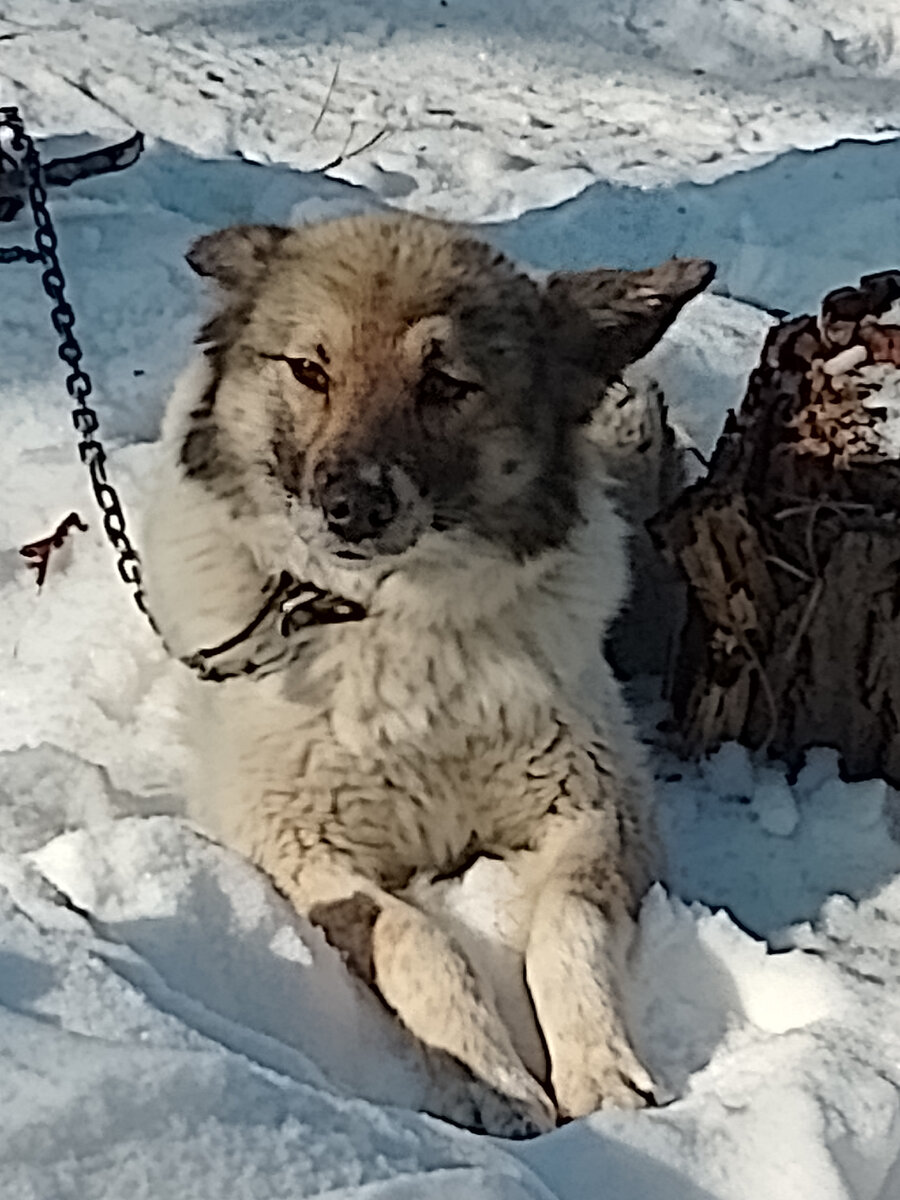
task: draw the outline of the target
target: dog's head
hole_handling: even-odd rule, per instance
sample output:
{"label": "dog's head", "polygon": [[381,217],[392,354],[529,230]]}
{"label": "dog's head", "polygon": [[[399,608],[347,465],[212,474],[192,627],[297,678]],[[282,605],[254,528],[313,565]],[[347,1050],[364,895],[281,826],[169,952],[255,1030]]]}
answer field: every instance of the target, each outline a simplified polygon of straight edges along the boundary
{"label": "dog's head", "polygon": [[213,364],[211,388],[195,411],[181,451],[184,468],[224,494],[245,496],[256,508],[282,511],[317,556],[360,565],[404,552],[433,535],[460,538],[521,560],[563,541],[577,516],[578,464],[574,441],[610,379],[651,348],[685,302],[709,282],[714,268],[700,260],[674,260],[650,270],[558,273],[539,284],[464,230],[438,221],[397,214],[347,218],[296,230],[265,226],[232,228],[198,239],[187,258],[193,269],[218,281],[225,303],[201,334]]}

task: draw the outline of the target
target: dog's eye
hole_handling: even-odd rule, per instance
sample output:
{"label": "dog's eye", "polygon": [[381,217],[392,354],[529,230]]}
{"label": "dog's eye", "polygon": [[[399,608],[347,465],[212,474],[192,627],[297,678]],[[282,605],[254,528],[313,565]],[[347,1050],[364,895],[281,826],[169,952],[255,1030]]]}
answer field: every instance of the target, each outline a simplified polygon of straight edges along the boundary
{"label": "dog's eye", "polygon": [[426,371],[422,378],[420,389],[420,398],[424,404],[450,404],[460,402],[470,395],[482,390],[479,385],[471,382],[457,379],[443,371],[433,368]]}
{"label": "dog's eye", "polygon": [[282,355],[263,354],[263,357],[284,362],[289,366],[296,380],[314,392],[327,396],[330,382],[329,377],[323,368],[315,361],[302,357],[293,357]]}
{"label": "dog's eye", "polygon": [[299,382],[313,391],[327,396],[329,388],[329,377],[322,367],[314,361],[304,358],[285,358],[294,376]]}

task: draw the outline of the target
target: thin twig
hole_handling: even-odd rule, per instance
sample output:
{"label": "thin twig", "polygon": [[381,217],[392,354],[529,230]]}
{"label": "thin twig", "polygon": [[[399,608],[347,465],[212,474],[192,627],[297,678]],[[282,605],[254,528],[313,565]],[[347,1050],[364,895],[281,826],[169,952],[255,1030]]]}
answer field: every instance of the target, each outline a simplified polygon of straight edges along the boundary
{"label": "thin twig", "polygon": [[336,63],[330,83],[323,103],[319,113],[310,131],[310,136],[315,136],[320,124],[326,113],[337,81],[341,62],[340,57]]}
{"label": "thin twig", "polygon": [[820,513],[827,510],[839,515],[843,511],[854,512],[866,511],[874,512],[874,506],[868,503],[821,500],[786,508],[774,514],[772,520],[779,521],[795,516],[808,515],[809,518],[805,532],[804,539],[808,559],[814,578],[820,574],[820,567],[815,550],[814,536],[816,523]]}
{"label": "thin twig", "polygon": [[765,755],[773,742],[778,728],[778,708],[772,686],[759,655],[745,635],[738,635],[738,640],[757,672],[769,710],[769,726],[765,739],[760,747],[761,754]]}
{"label": "thin twig", "polygon": [[815,527],[818,516],[821,510],[819,506],[816,506],[811,509],[806,527],[804,540],[809,564],[814,577],[819,575],[820,567],[815,546]]}
{"label": "thin twig", "polygon": [[[389,127],[385,126],[372,137],[348,154],[342,151],[334,160],[317,169],[321,172],[325,172],[358,155],[370,148],[390,132]],[[345,149],[348,144],[356,125],[353,125],[344,148]]]}
{"label": "thin twig", "polygon": [[357,123],[351,120],[348,131],[337,157],[323,168],[321,170],[327,170],[343,161],[344,155],[348,148],[357,127]]}
{"label": "thin twig", "polygon": [[763,561],[777,566],[805,582],[811,584],[814,582],[814,577],[786,560],[774,555],[766,555]]}
{"label": "thin twig", "polygon": [[824,509],[839,512],[843,510],[853,511],[868,510],[874,511],[874,506],[870,503],[858,502],[821,500],[801,504],[781,510],[773,515],[772,519],[778,521],[794,516],[807,514],[812,510],[819,510]]}
{"label": "thin twig", "polygon": [[824,588],[824,578],[820,577],[815,581],[790,643],[785,653],[786,660],[792,663],[799,649],[801,641],[807,630],[815,610],[821,598]]}
{"label": "thin twig", "polygon": [[60,75],[59,78],[74,88],[87,98],[93,103],[96,104],[106,112],[115,118],[117,123],[121,125],[121,117],[115,108],[95,94],[89,85],[82,80],[76,79],[66,75]]}

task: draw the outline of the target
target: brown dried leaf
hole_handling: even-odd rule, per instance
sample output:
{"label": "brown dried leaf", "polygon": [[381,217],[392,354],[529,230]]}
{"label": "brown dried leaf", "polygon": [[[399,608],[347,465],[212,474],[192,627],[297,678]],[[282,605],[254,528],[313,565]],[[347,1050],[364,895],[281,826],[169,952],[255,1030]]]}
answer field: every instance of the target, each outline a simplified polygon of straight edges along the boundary
{"label": "brown dried leaf", "polygon": [[52,551],[61,548],[70,532],[74,529],[84,532],[89,528],[75,512],[70,512],[58,525],[51,536],[24,545],[18,553],[30,561],[26,564],[37,571],[36,581],[39,589],[45,580]]}

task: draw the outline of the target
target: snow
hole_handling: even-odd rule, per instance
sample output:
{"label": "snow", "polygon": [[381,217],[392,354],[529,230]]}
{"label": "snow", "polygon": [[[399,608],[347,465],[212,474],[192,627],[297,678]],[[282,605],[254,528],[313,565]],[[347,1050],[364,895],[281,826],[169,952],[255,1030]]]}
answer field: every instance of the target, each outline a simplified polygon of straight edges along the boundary
{"label": "snow", "polygon": [[[62,380],[36,268],[2,266],[0,620],[0,1196],[18,1200],[329,1197],[333,1200],[647,1200],[898,1200],[900,1184],[900,796],[882,781],[842,782],[834,751],[814,749],[795,778],[731,745],[696,765],[653,751],[668,871],[644,903],[628,1001],[634,1036],[668,1101],[654,1111],[597,1114],[523,1145],[476,1136],[422,1115],[441,1083],[375,999],[352,980],[335,954],[247,863],[201,837],[181,818],[176,672],[118,584],[74,448]],[[388,203],[476,222],[498,244],[542,269],[602,262],[640,266],[672,253],[708,255],[720,264],[716,295],[700,296],[640,370],[657,375],[683,433],[706,455],[754,364],[774,308],[811,309],[825,291],[900,262],[899,11],[894,0],[721,0],[556,0],[337,3],[9,0],[0,16],[0,85],[4,103],[20,103],[47,156],[143,128],[150,144],[139,166],[53,195],[62,255],[117,481],[133,520],[140,511],[166,391],[189,353],[202,291],[181,258],[191,237],[232,220],[299,221]],[[503,865],[482,862],[442,897],[476,945],[515,975],[493,915],[504,886]],[[17,552],[75,509],[90,523],[56,556],[41,594]],[[3,243],[27,234],[0,226]]]}

